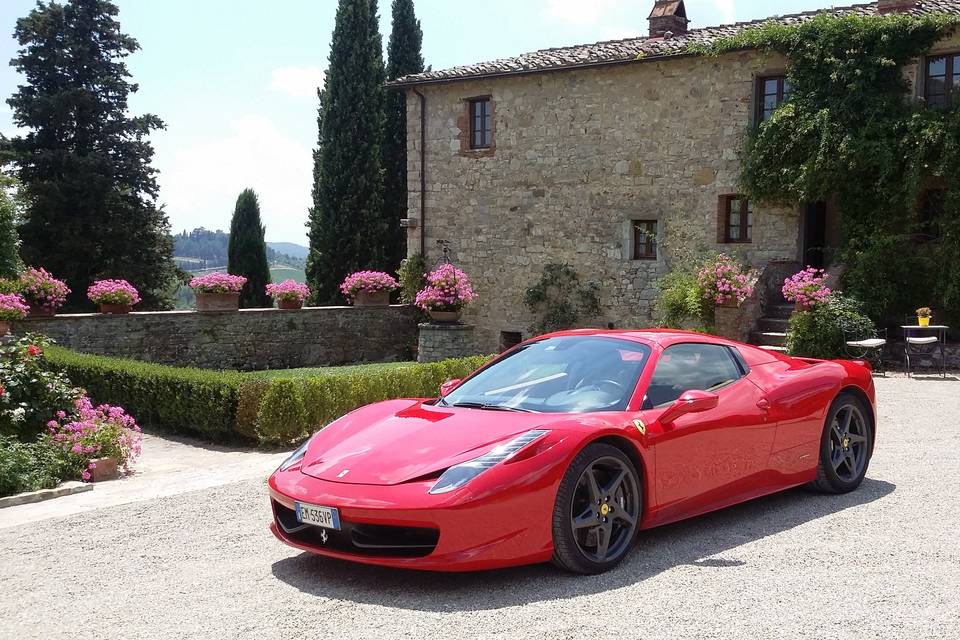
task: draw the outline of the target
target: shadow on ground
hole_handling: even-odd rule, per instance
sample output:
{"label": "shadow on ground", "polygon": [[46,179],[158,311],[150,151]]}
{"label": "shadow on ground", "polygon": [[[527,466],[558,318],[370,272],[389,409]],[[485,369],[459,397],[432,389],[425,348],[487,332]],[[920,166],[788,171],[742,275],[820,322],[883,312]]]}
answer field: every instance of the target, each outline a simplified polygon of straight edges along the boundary
{"label": "shadow on ground", "polygon": [[895,490],[895,485],[885,481],[866,479],[858,490],[844,495],[820,495],[797,489],[772,495],[679,523],[641,532],[639,542],[617,569],[599,576],[574,576],[544,565],[465,574],[438,574],[358,565],[304,553],[274,563],[272,570],[275,577],[306,593],[342,600],[422,611],[443,612],[489,610],[612,590],[637,583],[678,565],[723,568],[747,565],[751,559],[736,555],[737,547],[837,512],[881,499]]}

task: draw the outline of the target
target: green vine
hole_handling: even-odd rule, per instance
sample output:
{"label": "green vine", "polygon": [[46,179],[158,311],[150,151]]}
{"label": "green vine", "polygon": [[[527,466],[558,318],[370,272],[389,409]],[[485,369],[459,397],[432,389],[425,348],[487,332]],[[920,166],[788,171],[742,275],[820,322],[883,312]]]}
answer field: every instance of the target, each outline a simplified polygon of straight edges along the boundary
{"label": "green vine", "polygon": [[[838,257],[847,267],[843,282],[846,292],[862,300],[874,318],[889,318],[921,304],[938,304],[953,314],[960,312],[960,147],[960,99],[950,109],[933,109],[914,99],[902,69],[928,52],[935,43],[954,32],[960,22],[958,16],[938,15],[841,16],[825,14],[800,24],[767,23],[690,51],[711,56],[750,48],[782,53],[787,59],[787,74],[792,86],[790,98],[765,122],[747,135],[744,145],[740,180],[742,190],[755,201],[777,204],[834,200],[841,212],[844,240]],[[917,211],[925,190],[933,187],[944,191],[942,208],[935,220],[920,221]],[[922,235],[937,237],[937,242],[917,242]]]}
{"label": "green vine", "polygon": [[588,320],[600,314],[599,288],[596,283],[582,284],[577,273],[566,263],[553,263],[545,266],[540,280],[525,292],[524,303],[535,318],[530,330],[535,334],[539,334],[577,327],[582,320]]}

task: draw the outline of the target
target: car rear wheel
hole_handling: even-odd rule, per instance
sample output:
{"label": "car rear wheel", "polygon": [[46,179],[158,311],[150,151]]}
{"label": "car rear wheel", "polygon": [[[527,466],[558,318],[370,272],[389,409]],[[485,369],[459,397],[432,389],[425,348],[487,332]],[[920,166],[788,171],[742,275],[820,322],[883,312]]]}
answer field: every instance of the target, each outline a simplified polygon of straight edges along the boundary
{"label": "car rear wheel", "polygon": [[560,483],[553,514],[554,565],[569,571],[585,574],[595,574],[609,570],[621,561],[629,549],[637,533],[642,503],[641,487],[636,469],[630,460],[619,448],[603,443],[595,443],[588,446],[575,457]]}
{"label": "car rear wheel", "polygon": [[849,393],[841,393],[832,404],[828,413],[821,440],[819,465],[816,479],[810,486],[815,489],[827,493],[847,493],[857,488],[862,482],[867,470],[872,453],[873,443],[873,428],[870,412],[859,398]]}

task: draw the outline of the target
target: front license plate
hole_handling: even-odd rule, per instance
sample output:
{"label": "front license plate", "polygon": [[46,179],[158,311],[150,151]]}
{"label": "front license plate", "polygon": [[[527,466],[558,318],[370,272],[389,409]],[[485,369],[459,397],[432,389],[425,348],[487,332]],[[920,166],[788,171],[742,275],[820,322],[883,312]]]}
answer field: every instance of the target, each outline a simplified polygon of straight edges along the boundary
{"label": "front license plate", "polygon": [[295,509],[297,520],[302,523],[309,524],[329,529],[339,530],[341,529],[338,511],[336,508],[307,504],[305,503],[295,502]]}

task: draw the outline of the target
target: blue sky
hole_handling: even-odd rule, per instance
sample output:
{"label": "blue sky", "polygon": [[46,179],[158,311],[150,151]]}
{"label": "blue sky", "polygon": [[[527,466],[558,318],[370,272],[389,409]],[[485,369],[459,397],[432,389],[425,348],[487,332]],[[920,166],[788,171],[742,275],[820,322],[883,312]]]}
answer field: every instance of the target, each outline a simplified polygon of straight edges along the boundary
{"label": "blue sky", "polygon": [[[168,129],[154,134],[155,165],[160,171],[161,202],[165,203],[174,231],[198,227],[227,228],[237,194],[248,186],[258,191],[268,240],[306,243],[305,226],[312,179],[311,151],[316,142],[316,86],[323,80],[337,0],[117,0],[123,30],[138,39],[143,49],[127,60],[140,91],[130,100],[133,113],[154,112],[166,122]],[[643,35],[652,0],[486,0],[478,23],[475,4],[446,0],[415,0],[424,33],[424,57],[435,69],[513,55],[542,48]],[[821,0],[685,0],[692,28],[826,7],[832,4]],[[12,36],[16,20],[35,5],[34,0],[3,0],[0,6],[0,59],[10,60],[17,48]],[[0,66],[0,94],[7,97],[21,81],[11,67]],[[0,131],[8,135],[16,132],[6,102],[0,105]],[[390,23],[390,0],[380,0],[381,28],[386,46]]]}

